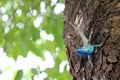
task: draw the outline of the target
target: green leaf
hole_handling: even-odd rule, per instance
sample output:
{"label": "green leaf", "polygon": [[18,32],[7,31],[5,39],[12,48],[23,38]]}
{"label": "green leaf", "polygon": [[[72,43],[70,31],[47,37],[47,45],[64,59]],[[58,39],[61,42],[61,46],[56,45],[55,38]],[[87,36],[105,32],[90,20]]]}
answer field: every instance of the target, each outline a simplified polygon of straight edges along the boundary
{"label": "green leaf", "polygon": [[61,0],[58,2],[63,3],[65,2],[65,0]]}
{"label": "green leaf", "polygon": [[41,48],[41,43],[40,46],[35,43],[34,41],[30,40],[26,43],[28,43],[29,49],[31,51],[37,55],[40,56],[42,56],[42,54],[41,54],[44,49]]}
{"label": "green leaf", "polygon": [[15,39],[15,34],[16,36],[19,32],[18,33],[19,29],[16,27],[12,28],[5,36],[5,38],[8,43],[12,43]]}
{"label": "green leaf", "polygon": [[37,69],[33,68],[31,69],[33,74],[35,75],[39,73],[38,72]]}
{"label": "green leaf", "polygon": [[23,79],[26,80],[34,80],[32,78],[33,74],[30,68],[27,73],[23,75]]}
{"label": "green leaf", "polygon": [[23,74],[23,70],[18,70],[14,80],[22,80]]}
{"label": "green leaf", "polygon": [[0,5],[3,5],[1,6],[5,5],[8,0],[1,0],[0,3]]}
{"label": "green leaf", "polygon": [[3,46],[4,44],[4,32],[3,28],[0,28],[0,46]]}
{"label": "green leaf", "polygon": [[64,43],[62,42],[64,42],[62,38],[63,26],[63,22],[61,20],[57,19],[55,18],[57,17],[55,17],[51,15],[52,16],[48,15],[45,15],[44,18],[44,20],[42,24],[41,25],[42,27],[48,34],[51,33],[54,35],[56,44],[60,47],[63,47]]}
{"label": "green leaf", "polygon": [[66,60],[66,56],[65,52],[66,54],[65,50],[66,51],[64,47],[62,49],[61,47],[58,55],[58,56],[60,59],[61,60]]}
{"label": "green leaf", "polygon": [[51,52],[55,52],[56,50],[57,44],[55,42],[47,41],[44,46],[45,46],[45,49],[50,51]]}
{"label": "green leaf", "polygon": [[34,27],[31,27],[31,30],[32,38],[34,41],[40,38],[40,30]]}
{"label": "green leaf", "polygon": [[8,56],[13,57],[15,60],[19,54],[20,55],[21,55],[25,57],[27,54],[29,49],[28,46],[26,39],[25,40],[26,36],[24,35],[23,37],[22,33],[23,34],[21,30],[16,27],[13,28],[13,29],[9,31],[6,35],[6,38],[5,36],[7,43],[6,41],[5,51],[6,51]]}

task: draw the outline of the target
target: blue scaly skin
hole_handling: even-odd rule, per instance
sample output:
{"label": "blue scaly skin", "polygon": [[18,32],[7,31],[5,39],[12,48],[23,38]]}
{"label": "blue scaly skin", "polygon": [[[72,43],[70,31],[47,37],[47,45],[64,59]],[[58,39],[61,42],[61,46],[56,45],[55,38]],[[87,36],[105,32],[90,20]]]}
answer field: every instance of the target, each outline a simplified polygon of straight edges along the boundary
{"label": "blue scaly skin", "polygon": [[89,45],[89,47],[84,47],[76,49],[76,51],[77,55],[81,56],[85,56],[92,55],[92,54],[94,51],[94,45]]}
{"label": "blue scaly skin", "polygon": [[71,26],[73,26],[76,31],[78,31],[79,35],[80,35],[83,42],[83,47],[79,48],[76,49],[76,54],[80,56],[87,56],[88,58],[88,60],[92,68],[93,68],[93,65],[91,60],[90,57],[94,51],[94,48],[100,46],[101,46],[101,44],[97,45],[92,45],[88,43],[90,42],[93,31],[93,28],[90,34],[89,39],[87,39],[83,32],[79,30],[79,28],[73,24],[71,22],[67,21]]}
{"label": "blue scaly skin", "polygon": [[92,68],[93,68],[93,65],[91,60],[90,57],[94,51],[94,48],[98,46],[101,46],[101,44],[99,45],[88,45],[88,47],[83,47],[76,49],[76,54],[80,56],[87,56],[88,58],[88,60]]}
{"label": "blue scaly skin", "polygon": [[88,58],[88,60],[91,66],[92,69],[93,67],[93,65],[91,60],[90,57],[94,51],[94,45],[90,45],[87,47],[83,47],[76,49],[76,54],[80,56],[87,56]]}

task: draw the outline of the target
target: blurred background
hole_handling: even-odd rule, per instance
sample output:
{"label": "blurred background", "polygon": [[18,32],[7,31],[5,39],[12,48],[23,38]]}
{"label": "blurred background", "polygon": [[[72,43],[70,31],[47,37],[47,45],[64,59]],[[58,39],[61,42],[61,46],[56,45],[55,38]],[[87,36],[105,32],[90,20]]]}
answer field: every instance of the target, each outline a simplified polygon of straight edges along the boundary
{"label": "blurred background", "polygon": [[63,11],[65,7],[64,2],[64,0],[1,0],[0,3],[0,80],[72,80],[72,79],[69,73],[69,66],[68,62],[66,58],[65,47],[62,35],[64,25],[63,24]]}

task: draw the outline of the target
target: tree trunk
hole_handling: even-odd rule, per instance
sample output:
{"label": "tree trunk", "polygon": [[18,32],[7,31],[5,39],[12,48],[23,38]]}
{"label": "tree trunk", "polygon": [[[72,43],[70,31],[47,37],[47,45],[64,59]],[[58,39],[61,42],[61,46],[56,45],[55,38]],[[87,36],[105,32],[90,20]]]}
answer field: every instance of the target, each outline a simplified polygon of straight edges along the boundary
{"label": "tree trunk", "polygon": [[[64,28],[63,37],[65,41],[66,48],[66,52],[70,67],[70,72],[73,77],[73,80],[120,80],[120,0],[66,0],[65,2],[64,21]],[[70,22],[74,24],[78,27],[80,27],[79,29],[84,32],[85,36],[88,38],[92,29],[93,29],[93,32],[90,44],[97,44],[102,43],[102,46],[100,47],[95,48],[95,50],[93,54],[91,55],[91,59],[94,67],[92,69],[91,67],[86,56],[77,56],[75,50],[80,47],[81,47],[83,43],[81,39],[80,35],[78,35],[74,28],[67,22]]]}

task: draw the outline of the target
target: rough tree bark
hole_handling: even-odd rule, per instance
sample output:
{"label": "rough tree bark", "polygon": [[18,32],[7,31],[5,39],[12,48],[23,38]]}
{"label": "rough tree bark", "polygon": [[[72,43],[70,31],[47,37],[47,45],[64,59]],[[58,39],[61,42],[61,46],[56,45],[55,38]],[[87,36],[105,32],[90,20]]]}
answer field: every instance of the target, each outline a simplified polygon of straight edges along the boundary
{"label": "rough tree bark", "polygon": [[[64,21],[64,28],[63,37],[65,41],[66,48],[66,52],[68,59],[70,67],[70,72],[73,77],[73,80],[120,80],[120,0],[66,0],[65,2]],[[76,56],[75,49],[82,46],[82,42],[81,38],[77,33],[73,27],[69,24],[66,22],[69,21],[72,23],[73,23],[79,27],[80,26],[81,26],[80,29],[81,30],[84,32],[86,37],[88,38],[91,31],[91,27],[94,30],[92,36],[91,44],[97,44],[101,43],[103,44],[102,47],[96,48],[95,49],[95,50],[91,57],[92,63],[93,61],[94,68],[91,68],[89,63],[87,59],[87,57],[81,57],[77,55]]]}

